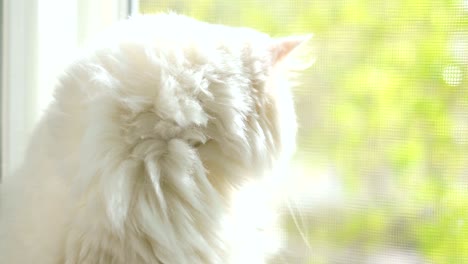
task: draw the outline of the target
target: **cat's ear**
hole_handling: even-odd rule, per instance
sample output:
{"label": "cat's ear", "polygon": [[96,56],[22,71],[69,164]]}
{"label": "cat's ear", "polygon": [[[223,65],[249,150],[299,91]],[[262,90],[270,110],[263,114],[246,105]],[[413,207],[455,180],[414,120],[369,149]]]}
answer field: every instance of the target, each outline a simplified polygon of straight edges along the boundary
{"label": "cat's ear", "polygon": [[307,35],[299,36],[293,36],[277,38],[273,39],[270,45],[270,50],[272,57],[272,66],[282,61],[288,57],[292,52],[301,47],[305,44],[312,38],[312,34]]}

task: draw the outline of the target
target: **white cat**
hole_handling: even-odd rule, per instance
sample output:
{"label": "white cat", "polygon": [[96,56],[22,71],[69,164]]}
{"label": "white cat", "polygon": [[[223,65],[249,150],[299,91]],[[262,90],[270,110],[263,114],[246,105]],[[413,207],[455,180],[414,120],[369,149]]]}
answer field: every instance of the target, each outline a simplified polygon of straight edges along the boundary
{"label": "white cat", "polygon": [[[98,46],[70,66],[63,75],[55,92],[55,99],[34,131],[26,157],[20,170],[2,184],[0,216],[0,264],[147,263],[181,264],[204,263],[248,263],[263,262],[264,246],[247,236],[233,243],[232,238],[240,227],[232,215],[232,192],[250,179],[259,179],[286,162],[294,150],[296,123],[292,100],[282,62],[290,52],[305,41],[306,37],[273,38],[250,29],[208,24],[175,14],[134,17],[119,24],[103,37]],[[241,257],[246,251],[258,251],[259,258]]]}

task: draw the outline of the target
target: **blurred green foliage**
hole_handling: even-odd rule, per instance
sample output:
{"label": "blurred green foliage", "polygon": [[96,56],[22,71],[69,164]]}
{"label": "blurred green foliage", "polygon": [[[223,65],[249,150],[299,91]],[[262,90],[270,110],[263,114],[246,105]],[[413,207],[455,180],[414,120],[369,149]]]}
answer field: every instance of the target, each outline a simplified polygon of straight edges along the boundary
{"label": "blurred green foliage", "polygon": [[[426,263],[468,263],[468,1],[376,0],[300,0],[284,1],[272,0],[236,1],[220,0],[162,1],[140,0],[140,8],[143,14],[171,10],[210,22],[252,27],[276,36],[314,32],[313,44],[317,63],[303,75],[302,83],[296,91],[298,113],[300,125],[297,160],[305,167],[330,165],[343,186],[343,199],[341,204],[316,210],[300,209],[298,213],[302,220],[300,227],[295,220],[288,222],[291,237],[301,238],[300,231],[306,238],[311,257],[303,263],[363,263],[374,253],[387,248],[396,248],[414,252]],[[336,255],[352,250],[353,259],[336,260]]]}

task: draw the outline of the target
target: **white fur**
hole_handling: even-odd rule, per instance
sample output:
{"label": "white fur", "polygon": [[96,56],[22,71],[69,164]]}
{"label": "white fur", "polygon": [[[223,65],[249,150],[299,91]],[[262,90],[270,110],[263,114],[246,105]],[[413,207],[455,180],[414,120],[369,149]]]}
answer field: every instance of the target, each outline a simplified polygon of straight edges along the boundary
{"label": "white fur", "polygon": [[[121,263],[239,263],[246,260],[241,242],[234,240],[229,229],[237,230],[239,226],[232,216],[231,193],[248,180],[262,178],[289,157],[294,148],[295,118],[291,96],[278,62],[292,47],[253,30],[212,25],[174,14],[135,17],[118,25],[107,34],[86,55],[72,64],[61,78],[55,93],[55,100],[50,106],[33,134],[28,153],[20,170],[3,184],[0,208],[0,263],[28,264]],[[263,263],[263,242],[258,241],[258,258],[252,262]],[[245,241],[250,248],[257,244],[246,234]]]}

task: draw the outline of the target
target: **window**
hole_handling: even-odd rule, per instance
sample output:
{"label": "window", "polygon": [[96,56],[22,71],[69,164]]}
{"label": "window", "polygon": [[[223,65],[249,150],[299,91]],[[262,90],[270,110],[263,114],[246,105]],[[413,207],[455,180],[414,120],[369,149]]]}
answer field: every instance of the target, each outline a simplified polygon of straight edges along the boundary
{"label": "window", "polygon": [[[3,72],[4,66],[3,67],[4,62],[3,60],[4,56],[3,43],[3,31],[4,27],[3,12],[3,0],[0,0],[0,59],[0,72],[0,119],[2,119],[3,115],[3,111],[2,107],[3,103],[3,95],[1,91],[3,91],[4,83],[4,76]],[[3,139],[1,131],[3,131],[3,123],[0,123],[0,149],[3,149]],[[1,151],[0,153],[0,164],[3,164],[2,160],[3,161],[2,157],[3,155]],[[1,183],[2,175],[2,170],[0,170],[0,181]]]}
{"label": "window", "polygon": [[291,192],[284,210],[285,246],[273,263],[468,263],[468,0],[435,1],[375,0],[268,0],[164,0],[50,0],[46,1],[0,0],[1,36],[1,117],[2,176],[8,177],[21,160],[29,133],[50,100],[55,77],[69,61],[68,55],[108,25],[132,12],[151,13],[172,10],[209,22],[251,27],[278,36],[314,33],[312,44],[315,50],[316,63],[302,75],[302,83],[295,92],[300,127],[297,153],[294,160],[289,188]]}
{"label": "window", "polygon": [[291,177],[292,196],[288,199],[291,210],[285,209],[285,220],[287,248],[277,263],[468,263],[468,83],[466,77],[468,73],[468,4],[465,0],[443,1],[302,0],[286,1],[277,0],[237,1],[215,0],[167,1],[139,0],[140,13],[151,13],[172,10],[206,21],[237,26],[248,26],[278,36],[293,34],[314,33],[313,44],[317,62],[302,76],[302,85],[295,91],[300,127],[298,149]]}
{"label": "window", "polygon": [[38,1],[20,0],[3,0],[2,16],[2,79],[2,175],[8,177],[20,163],[27,143],[28,137],[37,121],[52,98],[52,93],[57,76],[70,61],[75,52],[79,48],[90,38],[119,19],[126,17],[129,11],[129,1],[119,0],[106,0],[97,2],[90,0],[58,0]]}

